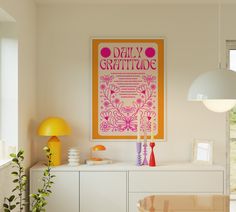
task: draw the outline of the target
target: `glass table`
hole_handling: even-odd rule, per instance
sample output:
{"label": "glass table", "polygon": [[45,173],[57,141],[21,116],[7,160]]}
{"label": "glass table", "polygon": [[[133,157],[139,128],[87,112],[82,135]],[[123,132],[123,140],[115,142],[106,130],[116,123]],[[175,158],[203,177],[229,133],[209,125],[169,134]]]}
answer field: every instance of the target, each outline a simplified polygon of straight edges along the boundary
{"label": "glass table", "polygon": [[152,195],[154,196],[149,196],[143,199],[138,202],[138,206],[139,212],[229,212],[229,196],[223,195]]}

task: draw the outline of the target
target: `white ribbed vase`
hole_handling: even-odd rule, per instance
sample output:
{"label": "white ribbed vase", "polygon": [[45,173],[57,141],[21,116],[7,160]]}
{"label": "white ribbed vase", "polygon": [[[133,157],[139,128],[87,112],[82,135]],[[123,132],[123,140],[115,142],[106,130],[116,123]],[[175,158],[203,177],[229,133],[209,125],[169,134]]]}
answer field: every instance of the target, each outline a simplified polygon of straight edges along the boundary
{"label": "white ribbed vase", "polygon": [[68,151],[68,165],[71,166],[76,166],[80,165],[80,158],[79,149],[77,148],[70,148]]}

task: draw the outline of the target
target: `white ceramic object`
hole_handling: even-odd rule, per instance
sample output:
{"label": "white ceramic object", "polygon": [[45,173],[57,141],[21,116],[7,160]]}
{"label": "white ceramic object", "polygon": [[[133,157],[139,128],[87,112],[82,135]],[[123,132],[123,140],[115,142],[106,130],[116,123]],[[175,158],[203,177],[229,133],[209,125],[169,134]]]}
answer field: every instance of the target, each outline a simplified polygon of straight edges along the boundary
{"label": "white ceramic object", "polygon": [[68,165],[71,166],[76,166],[80,165],[80,157],[79,153],[80,153],[78,148],[70,148],[68,151]]}
{"label": "white ceramic object", "polygon": [[86,163],[86,164],[91,165],[96,165],[111,164],[112,162],[112,160],[108,159],[104,159],[100,161],[87,160]]}
{"label": "white ceramic object", "polygon": [[74,158],[72,159],[76,158],[79,158],[79,155],[68,155],[68,158]]}

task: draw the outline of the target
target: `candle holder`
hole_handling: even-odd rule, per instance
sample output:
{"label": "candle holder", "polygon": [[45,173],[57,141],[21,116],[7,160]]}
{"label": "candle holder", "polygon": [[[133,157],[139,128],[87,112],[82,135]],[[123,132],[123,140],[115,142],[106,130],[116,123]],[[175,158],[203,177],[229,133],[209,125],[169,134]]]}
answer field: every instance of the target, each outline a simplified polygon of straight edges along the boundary
{"label": "candle holder", "polygon": [[141,142],[136,142],[136,149],[137,153],[136,164],[138,166],[142,166],[141,158],[141,154],[142,144]]}
{"label": "candle holder", "polygon": [[151,151],[149,163],[149,166],[153,166],[152,167],[156,166],[155,157],[154,151],[155,143],[154,142],[150,142]]}
{"label": "candle holder", "polygon": [[144,137],[143,152],[143,161],[142,165],[148,165],[147,156],[147,121],[145,118],[144,125]]}
{"label": "candle holder", "polygon": [[147,156],[147,143],[148,142],[144,141],[143,148],[143,161],[142,165],[148,165]]}

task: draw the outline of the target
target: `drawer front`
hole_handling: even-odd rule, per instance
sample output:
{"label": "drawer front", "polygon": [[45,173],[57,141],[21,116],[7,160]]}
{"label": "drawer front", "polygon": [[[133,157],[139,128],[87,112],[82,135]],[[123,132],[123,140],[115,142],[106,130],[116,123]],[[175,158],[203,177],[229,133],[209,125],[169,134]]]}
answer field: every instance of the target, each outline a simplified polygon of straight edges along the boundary
{"label": "drawer front", "polygon": [[130,171],[129,174],[129,192],[147,192],[170,193],[211,193],[224,194],[224,176],[223,171],[160,171],[156,172],[150,171],[141,172]]}
{"label": "drawer front", "polygon": [[80,212],[126,212],[127,206],[127,172],[80,172]]}
{"label": "drawer front", "polygon": [[[52,172],[52,174],[56,176],[53,180],[54,184],[52,186],[52,194],[48,197],[46,199],[47,202],[46,209],[47,212],[78,212],[79,210],[79,173],[77,172],[63,172],[59,171],[61,172]],[[37,192],[37,189],[42,187],[42,181],[41,179],[43,175],[43,171],[32,171],[30,177],[30,192],[33,193]]]}

